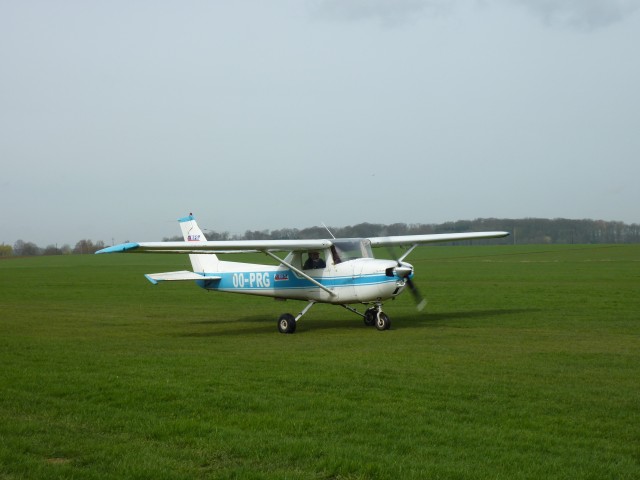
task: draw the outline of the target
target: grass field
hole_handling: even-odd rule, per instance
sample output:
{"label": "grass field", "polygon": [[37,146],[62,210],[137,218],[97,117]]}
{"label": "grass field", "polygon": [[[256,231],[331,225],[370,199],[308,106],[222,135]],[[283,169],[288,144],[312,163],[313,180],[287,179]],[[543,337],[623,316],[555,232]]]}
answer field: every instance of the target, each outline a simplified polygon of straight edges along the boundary
{"label": "grass field", "polygon": [[426,247],[415,250],[409,259],[417,269],[416,282],[430,302],[425,312],[416,314],[409,293],[385,305],[393,327],[385,333],[364,325],[360,318],[338,307],[317,305],[302,320],[295,335],[278,334],[275,320],[283,311],[298,312],[304,303],[206,292],[183,282],[151,286],[141,274],[188,268],[187,256],[117,255],[24,258],[0,260],[0,479],[29,478],[145,478],[432,479],[538,479],[543,478],[640,479],[640,246],[566,246]]}

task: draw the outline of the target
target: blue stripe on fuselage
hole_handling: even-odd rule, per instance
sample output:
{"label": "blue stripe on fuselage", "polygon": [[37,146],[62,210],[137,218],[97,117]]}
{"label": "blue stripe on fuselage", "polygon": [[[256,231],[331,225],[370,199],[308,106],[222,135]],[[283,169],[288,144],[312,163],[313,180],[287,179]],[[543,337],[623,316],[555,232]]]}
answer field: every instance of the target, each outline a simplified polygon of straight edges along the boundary
{"label": "blue stripe on fuselage", "polygon": [[[253,290],[304,289],[319,288],[307,279],[298,277],[295,273],[290,270],[239,272],[221,272],[204,274],[223,278],[197,281],[198,285],[204,288],[215,290],[236,290],[240,291]],[[350,286],[361,286],[381,284],[397,281],[397,279],[381,273],[354,277],[350,275],[337,277],[327,276],[311,277],[328,288]]]}

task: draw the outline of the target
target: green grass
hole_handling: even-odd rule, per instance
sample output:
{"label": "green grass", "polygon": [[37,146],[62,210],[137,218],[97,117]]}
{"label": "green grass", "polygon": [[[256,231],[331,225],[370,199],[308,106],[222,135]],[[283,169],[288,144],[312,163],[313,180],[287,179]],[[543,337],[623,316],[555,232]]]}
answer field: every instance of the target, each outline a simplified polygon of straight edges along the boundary
{"label": "green grass", "polygon": [[361,319],[336,306],[317,305],[302,319],[294,336],[277,334],[276,319],[282,311],[299,312],[304,303],[208,292],[182,282],[151,286],[141,274],[188,268],[187,256],[117,255],[27,258],[0,260],[0,478],[211,478],[370,479],[386,478],[501,479],[547,478],[640,479],[640,245],[610,246],[424,247],[413,252],[409,259],[419,271],[415,281],[430,301],[425,313],[416,313],[408,293],[384,306],[393,324],[386,333],[365,327]]}

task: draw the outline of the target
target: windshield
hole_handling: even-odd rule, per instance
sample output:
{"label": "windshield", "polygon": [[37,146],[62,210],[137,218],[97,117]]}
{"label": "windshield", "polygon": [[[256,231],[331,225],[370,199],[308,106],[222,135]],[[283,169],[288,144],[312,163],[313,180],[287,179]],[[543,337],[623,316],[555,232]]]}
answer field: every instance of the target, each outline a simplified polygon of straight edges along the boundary
{"label": "windshield", "polygon": [[350,260],[361,258],[373,258],[370,241],[367,239],[348,239],[344,240],[335,240],[331,249],[334,260],[336,264]]}

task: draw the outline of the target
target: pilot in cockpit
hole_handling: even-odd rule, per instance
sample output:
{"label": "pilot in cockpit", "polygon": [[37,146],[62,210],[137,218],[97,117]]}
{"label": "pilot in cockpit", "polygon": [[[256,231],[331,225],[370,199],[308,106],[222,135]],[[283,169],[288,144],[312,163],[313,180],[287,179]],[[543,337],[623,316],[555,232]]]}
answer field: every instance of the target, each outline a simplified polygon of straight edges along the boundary
{"label": "pilot in cockpit", "polygon": [[325,268],[326,266],[325,260],[321,258],[318,251],[310,251],[308,259],[304,262],[303,269],[316,269]]}

